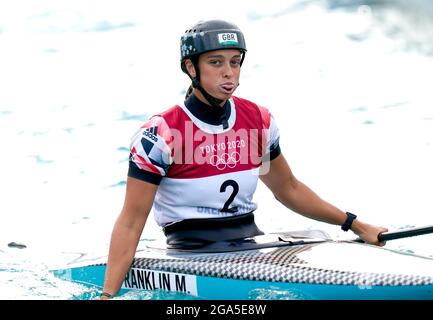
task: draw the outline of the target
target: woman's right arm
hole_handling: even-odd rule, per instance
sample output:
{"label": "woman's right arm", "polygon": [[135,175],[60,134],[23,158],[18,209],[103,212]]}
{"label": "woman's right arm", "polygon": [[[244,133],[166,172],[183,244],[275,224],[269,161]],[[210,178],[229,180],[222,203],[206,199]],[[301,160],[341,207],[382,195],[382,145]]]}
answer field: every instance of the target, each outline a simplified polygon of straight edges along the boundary
{"label": "woman's right arm", "polygon": [[[135,255],[136,249],[148,216],[153,204],[154,199],[158,186],[130,177],[127,178],[125,201],[121,212],[115,223],[112,233],[103,291],[112,295],[114,295],[118,292]],[[107,299],[103,295],[100,299]]]}

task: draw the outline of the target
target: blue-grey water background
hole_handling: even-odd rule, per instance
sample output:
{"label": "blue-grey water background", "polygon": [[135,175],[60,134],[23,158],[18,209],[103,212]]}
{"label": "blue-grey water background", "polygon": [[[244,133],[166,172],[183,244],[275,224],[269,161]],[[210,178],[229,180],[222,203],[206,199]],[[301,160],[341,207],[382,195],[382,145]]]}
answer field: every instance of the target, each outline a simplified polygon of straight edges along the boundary
{"label": "blue-grey water background", "polygon": [[[112,226],[123,204],[130,138],[148,116],[182,101],[189,80],[181,71],[179,65],[179,38],[187,27],[200,19],[221,18],[237,23],[246,35],[248,50],[237,94],[269,108],[275,117],[281,133],[281,147],[296,176],[328,201],[343,209],[357,213],[362,220],[395,229],[432,224],[433,218],[433,28],[433,3],[428,0],[403,1],[311,0],[196,1],[192,0],[151,2],[134,0],[86,1],[0,1],[0,299],[66,299],[96,296],[96,291],[52,277],[49,271],[50,265],[65,262],[65,254],[107,253]],[[323,229],[336,239],[351,238],[337,227],[306,219],[281,206],[261,183],[254,198],[258,205],[256,220],[262,229],[269,232],[305,229]],[[390,241],[386,247],[433,257],[433,235]],[[155,292],[145,292],[122,297],[128,299],[187,299],[191,297]],[[164,236],[150,215],[142,239],[159,239]],[[286,299],[282,292],[263,292],[251,299]],[[26,249],[10,248],[9,242],[25,244]]]}

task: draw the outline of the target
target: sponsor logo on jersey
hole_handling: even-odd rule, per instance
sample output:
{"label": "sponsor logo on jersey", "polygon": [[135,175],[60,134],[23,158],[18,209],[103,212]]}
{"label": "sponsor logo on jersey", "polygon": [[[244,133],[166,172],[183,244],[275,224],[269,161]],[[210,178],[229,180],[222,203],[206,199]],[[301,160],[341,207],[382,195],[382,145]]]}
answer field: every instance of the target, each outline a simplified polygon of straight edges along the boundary
{"label": "sponsor logo on jersey", "polygon": [[219,34],[218,35],[218,40],[220,44],[225,45],[237,45],[238,43],[237,33],[221,33]]}
{"label": "sponsor logo on jersey", "polygon": [[155,142],[157,142],[158,141],[157,134],[158,127],[156,125],[155,127],[147,128],[143,131],[143,135],[149,138]]}

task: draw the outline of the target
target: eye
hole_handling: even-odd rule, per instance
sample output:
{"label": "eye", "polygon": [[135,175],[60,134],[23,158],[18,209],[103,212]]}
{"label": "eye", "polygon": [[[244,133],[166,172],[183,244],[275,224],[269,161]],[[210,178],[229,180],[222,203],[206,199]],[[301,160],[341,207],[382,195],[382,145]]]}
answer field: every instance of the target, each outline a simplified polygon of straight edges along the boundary
{"label": "eye", "polygon": [[235,66],[239,66],[241,61],[241,59],[233,59],[232,61],[231,59],[231,64]]}
{"label": "eye", "polygon": [[216,59],[210,59],[208,63],[212,65],[220,65],[221,63],[221,61]]}

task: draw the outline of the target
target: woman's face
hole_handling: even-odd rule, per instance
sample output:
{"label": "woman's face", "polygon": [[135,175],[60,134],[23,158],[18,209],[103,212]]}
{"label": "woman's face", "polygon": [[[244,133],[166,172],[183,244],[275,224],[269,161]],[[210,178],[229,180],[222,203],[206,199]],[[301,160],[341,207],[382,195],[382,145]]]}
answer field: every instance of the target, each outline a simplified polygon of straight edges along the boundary
{"label": "woman's face", "polygon": [[[222,50],[218,50],[205,53],[199,56],[198,65],[200,72],[200,82],[203,88],[212,96],[218,99],[225,100],[229,99],[239,85],[240,69],[240,65],[242,58],[241,51],[234,49],[226,49]],[[190,70],[194,72],[191,73],[194,78],[195,75],[195,70]],[[197,96],[201,96],[200,92],[196,91]]]}

